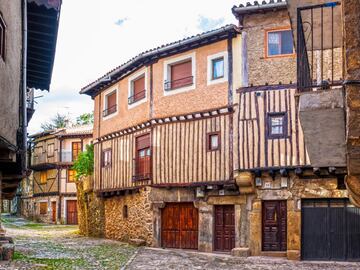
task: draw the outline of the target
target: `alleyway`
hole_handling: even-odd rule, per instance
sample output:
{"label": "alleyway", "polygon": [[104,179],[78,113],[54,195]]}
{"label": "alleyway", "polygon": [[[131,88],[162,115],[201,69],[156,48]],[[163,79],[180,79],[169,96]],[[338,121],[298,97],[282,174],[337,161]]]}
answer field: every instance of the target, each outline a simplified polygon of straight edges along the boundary
{"label": "alleyway", "polygon": [[163,269],[170,270],[174,269],[189,270],[197,269],[216,270],[220,269],[223,270],[231,269],[244,270],[323,270],[360,270],[360,263],[332,262],[295,262],[280,258],[266,258],[262,257],[238,258],[223,254],[211,254],[188,251],[176,250],[166,250],[149,248],[145,248],[139,250],[132,262],[128,264],[127,270],[152,270]]}
{"label": "alleyway", "polygon": [[83,270],[92,269],[96,270],[119,269],[124,268],[128,270],[182,269],[186,270],[199,269],[219,269],[224,270],[228,269],[251,270],[338,270],[342,269],[351,270],[360,270],[360,263],[324,262],[294,262],[283,259],[265,258],[261,257],[237,258],[222,254],[210,254],[179,250],[169,250],[149,248],[143,248],[137,249],[127,244],[109,240],[83,237],[78,235],[76,226],[48,225],[33,223],[23,219],[3,215],[2,220],[8,235],[14,238],[16,246],[15,258],[12,262],[0,263],[0,269],[21,270],[37,269],[42,270],[65,270],[70,269]]}
{"label": "alleyway", "polygon": [[103,269],[120,269],[128,260],[132,255],[136,249],[132,246],[115,241],[100,239],[82,237],[77,234],[77,226],[67,226],[59,225],[53,226],[35,223],[31,223],[23,219],[6,216],[2,217],[3,224],[7,231],[7,235],[13,237],[16,245],[16,249],[14,261],[10,263],[0,263],[0,270],[7,269],[13,270],[17,269],[21,270],[36,269],[42,270],[73,269],[85,270],[90,269],[98,270]]}

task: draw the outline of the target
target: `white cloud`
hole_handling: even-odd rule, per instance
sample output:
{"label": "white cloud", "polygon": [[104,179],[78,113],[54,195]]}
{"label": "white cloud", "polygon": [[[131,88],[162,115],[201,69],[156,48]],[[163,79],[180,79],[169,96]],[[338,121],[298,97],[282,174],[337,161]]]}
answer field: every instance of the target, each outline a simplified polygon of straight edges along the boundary
{"label": "white cloud", "polygon": [[[110,70],[128,60],[141,52],[157,46],[208,30],[207,28],[219,24],[237,23],[231,12],[232,5],[239,5],[240,0],[185,0],[181,1],[161,0],[106,0],[102,1],[90,0],[64,0],[61,13],[56,56],[50,93],[37,93],[45,96],[38,100],[37,109],[29,126],[29,133],[38,132],[41,123],[47,121],[58,112],[67,113],[74,117],[85,112],[93,111],[93,102],[90,97],[78,94],[82,87],[95,80]],[[203,24],[199,23],[199,18],[203,18]],[[121,24],[120,28],[117,22]]]}

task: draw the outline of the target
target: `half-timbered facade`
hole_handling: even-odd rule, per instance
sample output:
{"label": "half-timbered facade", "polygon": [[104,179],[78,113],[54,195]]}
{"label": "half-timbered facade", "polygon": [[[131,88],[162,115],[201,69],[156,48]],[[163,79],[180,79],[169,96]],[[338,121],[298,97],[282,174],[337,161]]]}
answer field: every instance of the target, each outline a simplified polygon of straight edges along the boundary
{"label": "half-timbered facade", "polygon": [[343,94],[342,81],[344,77],[342,65],[341,24],[341,2],[335,2],[311,6],[311,1],[271,1],[267,3],[234,7],[232,11],[238,20],[246,50],[243,60],[247,66],[247,72],[243,73],[242,86],[236,92],[234,102],[238,104],[234,113],[234,174],[241,193],[245,196],[248,203],[243,212],[245,218],[239,221],[249,233],[249,237],[243,242],[239,252],[247,252],[252,255],[270,255],[283,256],[290,259],[359,260],[360,254],[356,247],[359,240],[358,214],[360,210],[349,202],[349,196],[344,183],[344,178],[347,173],[345,163],[345,143],[343,103],[338,101]]}
{"label": "half-timbered facade", "polygon": [[86,145],[90,143],[92,138],[92,126],[81,126],[77,127],[67,128],[44,132],[30,136],[32,145],[30,162],[29,166],[32,170],[31,176],[23,180],[22,187],[23,192],[22,197],[22,214],[45,222],[54,223],[77,224],[77,203],[75,179],[75,171],[71,168],[78,155],[84,150]]}
{"label": "half-timbered facade", "polygon": [[[320,165],[307,146],[309,142],[304,131],[307,122],[300,117],[297,55],[291,23],[285,0],[266,3],[235,7],[231,9],[239,22],[239,27],[229,26],[157,48],[141,54],[82,89],[81,93],[91,95],[95,103],[94,144],[95,150],[94,190],[104,201],[105,211],[104,224],[106,237],[124,240],[142,239],[149,245],[173,248],[197,249],[203,251],[226,251],[238,256],[261,255],[283,256],[292,259],[306,259],[313,236],[318,234],[328,240],[331,229],[312,230],[311,221],[320,222],[314,214],[319,208],[326,219],[334,218],[333,208],[339,207],[350,227],[346,235],[354,240],[350,244],[355,245],[359,239],[354,216],[345,213],[360,211],[349,204],[344,182],[346,171],[344,164]],[[324,61],[320,52],[313,53],[316,81],[322,81],[330,73],[322,70],[332,68],[332,86],[338,86],[342,78],[341,55],[338,48],[332,52],[328,50],[323,54],[333,59]],[[327,83],[323,82],[313,89],[323,90]],[[350,255],[357,259],[360,255],[355,252]]]}
{"label": "half-timbered facade", "polygon": [[[238,202],[236,187],[233,176],[233,155],[232,132],[234,103],[233,98],[235,88],[241,85],[234,80],[234,69],[238,70],[240,46],[237,28],[233,24],[224,27],[160,47],[142,54],[107,75],[83,89],[82,93],[91,95],[95,102],[94,145],[95,151],[94,189],[104,199],[105,211],[105,237],[124,240],[142,238],[150,245],[157,246],[212,250],[212,230],[209,223],[214,211],[206,212],[200,210],[205,206],[212,210],[214,204],[224,205],[231,204],[234,217],[235,211],[234,204]],[[235,236],[234,232],[232,240],[225,237],[219,240],[219,249],[223,246],[220,242],[226,242],[227,250],[235,247]],[[220,191],[225,197],[218,197]],[[211,196],[210,202],[204,197]],[[199,205],[203,200],[204,206]]]}

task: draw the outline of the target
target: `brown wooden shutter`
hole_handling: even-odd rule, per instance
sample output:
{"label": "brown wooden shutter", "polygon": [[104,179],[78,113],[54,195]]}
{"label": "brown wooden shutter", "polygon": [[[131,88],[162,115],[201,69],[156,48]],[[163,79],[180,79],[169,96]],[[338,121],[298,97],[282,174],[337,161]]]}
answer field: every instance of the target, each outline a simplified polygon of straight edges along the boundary
{"label": "brown wooden shutter", "polygon": [[113,93],[107,96],[107,109],[111,108],[115,106],[116,106],[116,92],[113,92]]}
{"label": "brown wooden shutter", "polygon": [[45,202],[40,202],[40,214],[43,215],[47,214],[47,203]]}
{"label": "brown wooden shutter", "polygon": [[145,89],[145,78],[144,76],[134,81],[134,93],[135,95],[140,93],[144,91]]}
{"label": "brown wooden shutter", "polygon": [[139,137],[136,139],[136,149],[138,150],[146,148],[149,148],[150,146],[150,134],[146,134],[146,135]]}
{"label": "brown wooden shutter", "polygon": [[171,66],[171,81],[172,83],[171,88],[176,88],[191,84],[192,82],[192,64],[191,60],[177,64]]}

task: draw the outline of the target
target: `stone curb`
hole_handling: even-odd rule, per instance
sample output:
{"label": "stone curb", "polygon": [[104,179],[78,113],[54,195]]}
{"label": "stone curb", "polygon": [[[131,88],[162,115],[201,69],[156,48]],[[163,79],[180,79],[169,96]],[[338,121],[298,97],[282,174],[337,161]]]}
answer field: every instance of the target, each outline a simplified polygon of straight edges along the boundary
{"label": "stone curb", "polygon": [[140,248],[138,249],[137,249],[128,261],[124,266],[119,269],[122,270],[126,270],[127,268],[133,261],[137,255],[139,251],[143,249],[144,248]]}

